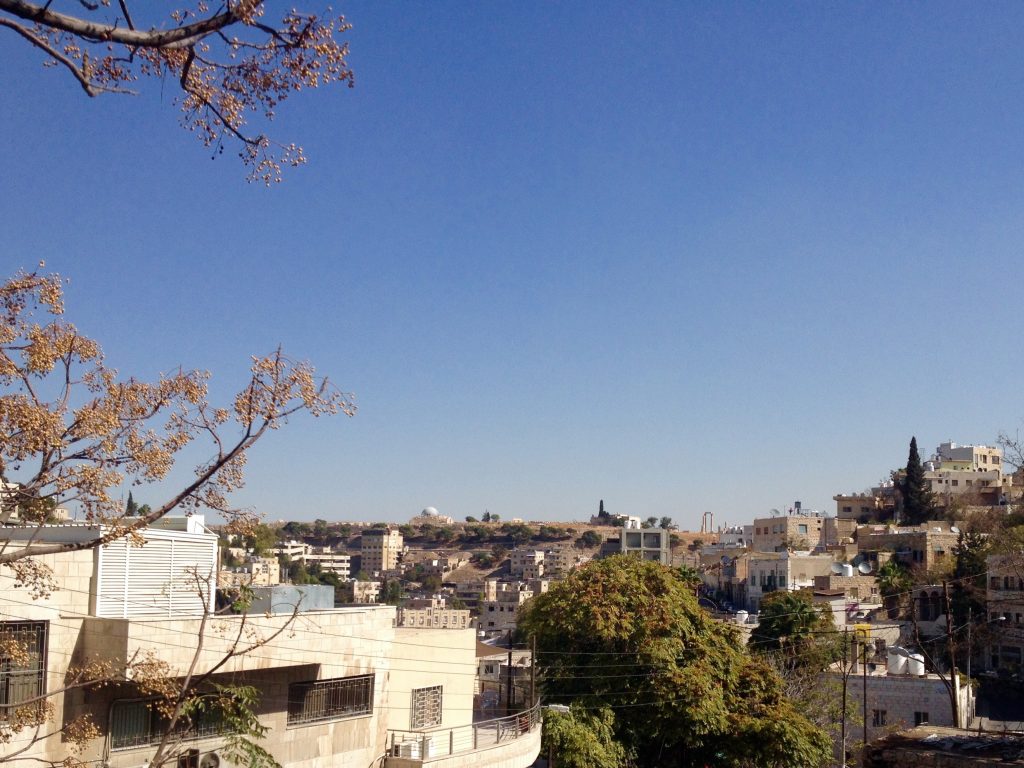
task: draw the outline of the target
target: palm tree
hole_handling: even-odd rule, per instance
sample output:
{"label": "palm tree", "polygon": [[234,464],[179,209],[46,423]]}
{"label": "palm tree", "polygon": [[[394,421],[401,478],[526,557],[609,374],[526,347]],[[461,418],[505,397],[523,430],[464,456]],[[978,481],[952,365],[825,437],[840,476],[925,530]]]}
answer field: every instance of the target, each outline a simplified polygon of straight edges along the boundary
{"label": "palm tree", "polygon": [[898,614],[905,595],[910,589],[913,582],[912,577],[908,570],[895,560],[889,560],[880,567],[877,578],[879,590],[883,597],[884,603],[890,618],[895,618]]}

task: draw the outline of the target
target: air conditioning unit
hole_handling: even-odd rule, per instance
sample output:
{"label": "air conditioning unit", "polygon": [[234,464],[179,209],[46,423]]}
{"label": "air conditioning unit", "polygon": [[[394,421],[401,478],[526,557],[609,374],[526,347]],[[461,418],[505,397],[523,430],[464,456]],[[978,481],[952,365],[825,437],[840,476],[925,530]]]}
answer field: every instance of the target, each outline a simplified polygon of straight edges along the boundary
{"label": "air conditioning unit", "polygon": [[432,737],[425,737],[396,743],[393,748],[393,756],[421,760],[437,756],[438,750]]}
{"label": "air conditioning unit", "polygon": [[396,743],[393,748],[393,756],[402,758],[419,759],[420,755],[420,745],[419,741],[407,741]]}

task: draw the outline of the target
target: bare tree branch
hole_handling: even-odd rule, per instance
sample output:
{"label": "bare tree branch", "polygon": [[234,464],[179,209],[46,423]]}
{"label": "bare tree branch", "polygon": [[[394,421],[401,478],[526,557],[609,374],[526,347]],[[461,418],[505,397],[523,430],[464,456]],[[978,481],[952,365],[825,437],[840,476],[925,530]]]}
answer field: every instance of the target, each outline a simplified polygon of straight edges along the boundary
{"label": "bare tree branch", "polygon": [[96,42],[114,42],[132,46],[162,48],[191,44],[212,33],[241,21],[259,3],[254,0],[243,0],[227,10],[212,17],[173,29],[141,31],[132,28],[121,29],[114,25],[102,24],[48,10],[48,6],[40,6],[19,0],[0,0],[0,10],[26,20],[66,32]]}

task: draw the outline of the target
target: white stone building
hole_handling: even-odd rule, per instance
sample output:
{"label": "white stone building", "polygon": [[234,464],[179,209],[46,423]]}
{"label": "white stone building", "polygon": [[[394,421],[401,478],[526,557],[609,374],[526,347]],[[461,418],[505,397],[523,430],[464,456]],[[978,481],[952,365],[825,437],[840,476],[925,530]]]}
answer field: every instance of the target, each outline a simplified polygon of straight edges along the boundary
{"label": "white stone building", "polygon": [[[477,665],[474,630],[397,628],[393,606],[358,606],[303,613],[297,621],[288,615],[228,615],[214,619],[199,644],[204,612],[212,608],[212,582],[217,569],[215,535],[184,529],[144,532],[145,544],[130,548],[121,540],[99,548],[39,557],[53,571],[59,588],[37,599],[13,584],[9,570],[0,574],[0,589],[7,621],[0,622],[0,635],[27,641],[28,649],[24,662],[8,661],[0,672],[6,707],[49,693],[54,713],[34,743],[28,730],[17,735],[8,747],[28,759],[58,763],[68,756],[67,745],[53,733],[80,715],[89,715],[98,729],[79,756],[84,763],[111,768],[136,768],[149,762],[163,731],[160,711],[130,682],[64,691],[70,666],[96,661],[120,671],[150,653],[166,665],[173,680],[192,667],[197,675],[216,669],[212,682],[252,685],[260,694],[255,714],[268,731],[261,744],[286,768],[329,768],[340,765],[420,768],[428,760],[431,768],[526,768],[539,754],[540,728],[535,708],[504,723],[474,724],[472,717]],[[231,764],[222,750],[225,738],[216,721],[200,722],[174,739],[176,754],[202,768]],[[43,533],[67,541],[98,536],[100,529],[68,526]],[[238,637],[252,651],[228,656]],[[187,589],[177,587],[184,575],[195,582]]]}

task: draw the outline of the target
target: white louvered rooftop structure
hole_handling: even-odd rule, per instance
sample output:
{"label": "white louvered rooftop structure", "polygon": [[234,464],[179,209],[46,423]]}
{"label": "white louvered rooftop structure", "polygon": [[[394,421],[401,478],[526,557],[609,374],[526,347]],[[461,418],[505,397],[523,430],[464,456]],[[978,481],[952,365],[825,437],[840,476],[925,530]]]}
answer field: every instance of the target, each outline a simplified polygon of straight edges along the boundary
{"label": "white louvered rooftop structure", "polygon": [[[94,550],[92,581],[90,592],[90,615],[103,618],[172,618],[203,615],[204,607],[213,609],[218,557],[218,536],[205,528],[203,516],[194,515],[189,517],[162,518],[153,526],[142,529],[136,539],[120,538]],[[71,524],[0,528],[0,538],[14,542],[31,541],[36,544],[74,544],[94,540],[108,533],[110,528],[100,525]]]}

